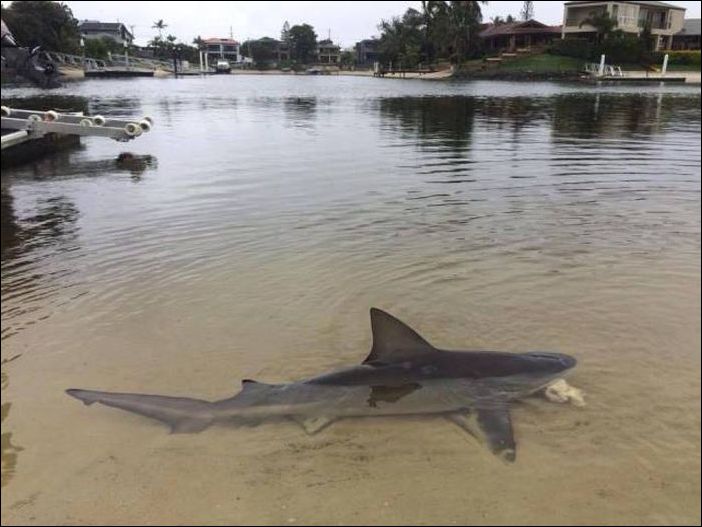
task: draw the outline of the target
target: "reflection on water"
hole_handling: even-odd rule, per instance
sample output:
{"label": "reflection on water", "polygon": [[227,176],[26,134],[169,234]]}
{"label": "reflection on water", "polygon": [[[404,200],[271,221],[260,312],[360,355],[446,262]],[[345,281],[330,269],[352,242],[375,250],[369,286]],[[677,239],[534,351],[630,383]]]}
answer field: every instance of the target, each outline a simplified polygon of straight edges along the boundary
{"label": "reflection on water", "polygon": [[[82,149],[2,172],[2,348],[3,364],[3,519],[18,522],[217,523],[348,522],[572,523],[592,522],[699,523],[700,439],[700,89],[685,86],[599,87],[547,84],[386,82],[375,79],[231,76],[227,78],[85,82],[73,86],[95,114],[153,116],[157,127],[128,146],[89,137]],[[368,347],[367,308],[374,304],[412,321],[440,345],[510,350],[557,349],[579,358],[571,381],[588,392],[588,408],[555,408],[530,399],[514,411],[521,460],[507,472],[438,421],[406,420],[340,422],[313,439],[283,425],[242,430],[212,429],[197,436],[175,437],[118,413],[86,414],[62,393],[69,386],[216,398],[242,377],[274,382],[298,379],[362,360]]]}
{"label": "reflection on water", "polygon": [[289,97],[283,100],[283,106],[286,118],[290,121],[291,126],[303,128],[313,129],[316,116],[317,100],[315,97]]}

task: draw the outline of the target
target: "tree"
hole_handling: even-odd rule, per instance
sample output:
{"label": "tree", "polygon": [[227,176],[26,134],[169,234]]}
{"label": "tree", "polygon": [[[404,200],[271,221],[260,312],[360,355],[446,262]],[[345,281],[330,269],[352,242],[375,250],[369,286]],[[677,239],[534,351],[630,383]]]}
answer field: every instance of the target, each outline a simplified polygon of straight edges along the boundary
{"label": "tree", "polygon": [[431,62],[438,57],[446,57],[457,63],[479,53],[480,47],[478,36],[479,25],[482,19],[480,4],[485,2],[457,1],[423,1],[421,13],[410,7],[403,16],[381,21],[378,27],[381,33],[379,41],[379,50],[382,62],[407,67],[414,67],[420,62]]}
{"label": "tree", "polygon": [[110,37],[102,37],[100,38],[92,38],[84,40],[85,46],[85,55],[88,57],[102,59],[107,59],[109,53],[120,54],[124,53],[124,46]]}
{"label": "tree", "polygon": [[351,50],[345,50],[341,52],[340,60],[340,64],[345,67],[350,68],[355,64],[356,58],[356,53]]}
{"label": "tree", "polygon": [[482,19],[480,4],[487,2],[467,1],[450,1],[449,6],[450,32],[452,40],[453,53],[451,58],[454,63],[459,63],[466,58],[475,54],[479,48],[478,33],[478,27]]}
{"label": "tree", "polygon": [[579,26],[580,28],[584,25],[590,25],[594,27],[596,32],[596,37],[597,43],[600,43],[610,35],[618,25],[616,18],[610,17],[608,12],[605,10],[591,12],[588,17],[581,22]]}
{"label": "tree", "polygon": [[527,21],[534,18],[534,10],[533,1],[523,1],[523,7],[520,13],[520,16],[523,21]]}
{"label": "tree", "polygon": [[159,33],[159,37],[162,37],[162,32],[168,25],[164,23],[163,19],[159,19],[158,21],[154,22],[152,28],[157,29]]}
{"label": "tree", "polygon": [[199,34],[198,36],[193,39],[192,43],[198,50],[202,50],[204,47],[204,41]]}
{"label": "tree", "polygon": [[394,17],[389,21],[383,20],[378,27],[381,31],[379,50],[382,61],[393,65],[407,68],[416,67],[421,57],[421,52],[425,34],[424,25],[424,16],[410,7],[405,13],[402,18]]}
{"label": "tree", "polygon": [[505,23],[505,21],[502,17],[498,15],[491,18],[491,20],[493,25],[500,25]]}
{"label": "tree", "polygon": [[73,15],[71,9],[63,3],[48,1],[13,1],[8,8],[2,8],[2,18],[20,46],[32,47],[39,46],[46,50],[70,53],[80,53],[80,32],[78,28],[78,22]]}
{"label": "tree", "polygon": [[422,49],[425,59],[429,62],[433,61],[437,55],[442,54],[445,50],[447,46],[448,17],[447,16],[448,7],[446,2],[442,1],[433,1],[422,1],[422,10],[424,21],[424,35]]}
{"label": "tree", "polygon": [[289,33],[291,52],[292,57],[299,62],[305,64],[310,63],[314,58],[316,54],[317,44],[317,36],[312,26],[306,24],[295,25],[290,28]]}
{"label": "tree", "polygon": [[512,23],[516,22],[516,18],[513,15],[509,14],[508,14],[505,20],[505,23]]}
{"label": "tree", "polygon": [[241,50],[242,54],[252,59],[257,67],[265,67],[276,61],[278,56],[277,51],[278,44],[275,39],[268,37],[264,37],[257,40],[249,40],[243,43]]}

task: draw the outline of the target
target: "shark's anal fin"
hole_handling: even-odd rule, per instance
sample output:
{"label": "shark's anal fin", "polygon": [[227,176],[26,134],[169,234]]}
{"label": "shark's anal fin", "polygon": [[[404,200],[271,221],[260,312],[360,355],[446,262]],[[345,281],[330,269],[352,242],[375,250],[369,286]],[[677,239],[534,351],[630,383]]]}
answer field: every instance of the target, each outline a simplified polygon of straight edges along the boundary
{"label": "shark's anal fin", "polygon": [[303,428],[307,434],[314,435],[331,424],[337,418],[325,416],[292,416],[290,417]]}
{"label": "shark's anal fin", "polygon": [[372,348],[364,364],[379,362],[385,363],[400,362],[430,352],[437,350],[410,327],[391,315],[377,308],[371,308],[370,312],[373,341]]}
{"label": "shark's anal fin", "polygon": [[509,410],[505,405],[493,408],[475,408],[468,411],[450,414],[447,418],[466,430],[483,443],[496,455],[507,462],[514,462],[516,458],[516,445],[514,440]]}

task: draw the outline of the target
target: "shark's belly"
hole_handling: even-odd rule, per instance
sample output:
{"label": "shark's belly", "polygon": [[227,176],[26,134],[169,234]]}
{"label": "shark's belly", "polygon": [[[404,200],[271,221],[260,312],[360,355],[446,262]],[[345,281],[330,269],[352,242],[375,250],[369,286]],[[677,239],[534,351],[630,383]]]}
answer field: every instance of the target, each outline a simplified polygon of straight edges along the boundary
{"label": "shark's belly", "polygon": [[277,387],[249,404],[237,405],[231,408],[232,415],[255,417],[295,415],[309,415],[344,417],[383,415],[396,415],[451,412],[469,407],[487,398],[502,398],[504,395],[481,382],[467,382],[463,380],[432,380],[397,386],[335,386],[298,383]]}

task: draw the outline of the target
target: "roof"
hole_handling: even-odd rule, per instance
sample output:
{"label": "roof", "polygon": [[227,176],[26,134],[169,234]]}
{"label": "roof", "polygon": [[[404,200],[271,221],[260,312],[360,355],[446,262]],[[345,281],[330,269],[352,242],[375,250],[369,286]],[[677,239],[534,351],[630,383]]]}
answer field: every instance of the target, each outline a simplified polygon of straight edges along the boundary
{"label": "roof", "polygon": [[339,46],[333,43],[333,41],[329,39],[325,39],[323,40],[318,42],[318,46],[321,47],[321,46],[328,47],[334,47],[339,48]]}
{"label": "roof", "polygon": [[479,33],[479,37],[483,38],[487,38],[499,36],[519,34],[561,34],[561,26],[549,26],[534,20],[527,21],[497,24],[490,24],[483,30]]}
{"label": "roof", "polygon": [[[641,1],[629,0],[631,1],[626,1],[614,2],[617,3],[624,3],[635,4],[653,7],[658,7],[672,9],[682,10],[686,10],[686,8],[678,6],[664,2],[654,1]],[[609,2],[586,1],[588,0],[582,1],[569,1],[564,3],[564,5],[585,4],[606,4]]]}
{"label": "roof", "polygon": [[118,22],[108,23],[90,20],[84,20],[78,23],[79,31],[94,31],[117,32],[124,31],[128,35],[133,38],[133,36],[123,23]]}
{"label": "roof", "polygon": [[232,45],[239,45],[239,42],[233,39],[223,38],[218,38],[214,37],[216,38],[211,38],[203,39],[203,43],[207,45],[215,44]]}
{"label": "roof", "polygon": [[700,36],[701,32],[701,21],[700,17],[695,19],[685,19],[684,22],[683,29],[676,34],[676,36]]}

